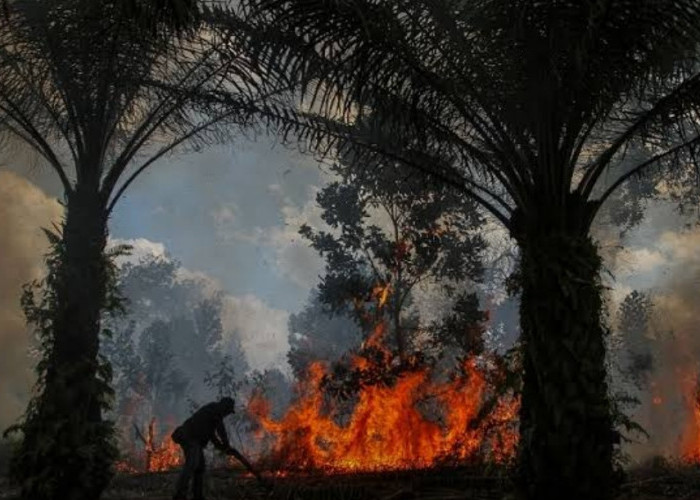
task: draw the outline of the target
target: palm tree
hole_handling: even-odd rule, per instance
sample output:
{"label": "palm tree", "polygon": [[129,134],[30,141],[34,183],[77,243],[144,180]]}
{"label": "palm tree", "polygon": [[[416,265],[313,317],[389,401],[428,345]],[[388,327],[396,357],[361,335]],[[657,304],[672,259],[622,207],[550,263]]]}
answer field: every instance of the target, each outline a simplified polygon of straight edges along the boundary
{"label": "palm tree", "polygon": [[[520,485],[527,498],[607,499],[612,496],[616,477],[612,456],[617,436],[606,382],[603,307],[600,278],[601,258],[589,230],[599,208],[625,180],[651,166],[679,166],[695,157],[700,138],[696,119],[700,97],[699,53],[700,0],[604,0],[592,2],[569,0],[247,0],[260,23],[272,27],[259,43],[258,59],[268,65],[270,73],[296,79],[302,106],[283,129],[324,154],[350,145],[367,155],[398,160],[457,187],[484,207],[510,231],[520,248],[521,324],[524,372],[521,411]],[[370,132],[352,126],[369,113],[382,118],[381,126]],[[625,155],[631,149],[645,152],[640,160]]]}
{"label": "palm tree", "polygon": [[110,466],[116,452],[111,443],[111,423],[102,420],[102,411],[109,406],[109,371],[98,357],[101,312],[113,305],[108,283],[109,268],[105,255],[108,219],[119,199],[140,174],[175,148],[188,144],[194,147],[230,138],[236,131],[252,125],[265,91],[254,65],[244,49],[243,23],[225,32],[202,20],[214,21],[220,13],[236,20],[236,12],[190,0],[16,0],[6,3],[0,25],[0,130],[7,139],[24,144],[40,156],[56,174],[63,185],[65,216],[59,232],[51,236],[54,248],[43,306],[31,316],[46,336],[44,359],[39,364],[39,394],[31,401],[21,426],[24,440],[15,457],[13,469],[25,499],[97,499],[110,479]]}

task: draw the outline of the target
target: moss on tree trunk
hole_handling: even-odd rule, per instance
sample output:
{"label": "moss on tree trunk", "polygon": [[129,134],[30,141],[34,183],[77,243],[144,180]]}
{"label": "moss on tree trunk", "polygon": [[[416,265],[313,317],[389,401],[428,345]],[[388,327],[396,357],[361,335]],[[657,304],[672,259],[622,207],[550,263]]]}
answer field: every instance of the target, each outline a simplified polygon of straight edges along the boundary
{"label": "moss on tree trunk", "polygon": [[521,321],[524,377],[520,419],[521,437],[520,472],[523,490],[528,499],[604,500],[611,497],[614,488],[613,447],[616,436],[612,428],[611,408],[606,380],[604,339],[605,329],[601,320],[602,305],[600,278],[601,261],[594,242],[580,231],[548,231],[546,227],[538,226],[538,230],[519,238],[521,247]]}

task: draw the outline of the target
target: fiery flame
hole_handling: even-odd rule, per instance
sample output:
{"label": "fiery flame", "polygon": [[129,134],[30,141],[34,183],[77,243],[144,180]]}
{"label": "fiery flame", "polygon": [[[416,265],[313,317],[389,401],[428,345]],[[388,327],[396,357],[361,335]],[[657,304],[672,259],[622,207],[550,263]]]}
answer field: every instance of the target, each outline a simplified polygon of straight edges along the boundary
{"label": "fiery flame", "polygon": [[693,372],[681,377],[681,384],[684,393],[690,416],[687,421],[681,444],[681,455],[684,460],[695,463],[700,463],[700,387],[697,373]]}
{"label": "fiery flame", "polygon": [[182,458],[179,446],[174,442],[170,436],[172,429],[166,434],[166,436],[159,446],[155,441],[156,429],[156,421],[153,417],[149,423],[148,434],[146,441],[146,468],[148,472],[165,471],[182,465]]}
{"label": "fiery flame", "polygon": [[[270,417],[270,404],[258,392],[249,400],[248,411],[260,424],[260,438],[266,434],[273,438],[272,450],[268,460],[273,467],[332,470],[340,472],[426,468],[442,463],[461,463],[488,455],[493,461],[505,461],[514,457],[519,437],[513,425],[516,420],[519,403],[514,397],[499,398],[485,416],[480,415],[488,392],[487,381],[474,358],[463,361],[460,373],[445,382],[434,382],[430,368],[425,367],[401,372],[394,383],[361,384],[348,422],[341,426],[338,406],[325,411],[329,404],[323,390],[323,381],[328,369],[318,361],[310,365],[307,376],[298,386],[299,398],[278,422]],[[386,324],[377,314],[379,319],[372,333],[363,344],[362,349],[373,349],[381,353],[385,362],[393,358],[384,343]],[[389,366],[378,366],[377,358],[355,354],[350,365],[361,374],[386,372]],[[376,312],[384,308],[392,291],[389,283],[375,286],[371,294],[377,305]]]}
{"label": "fiery flame", "polygon": [[[475,425],[486,389],[486,382],[473,359],[464,362],[463,375],[445,383],[432,383],[428,370],[407,373],[399,378],[394,386],[375,385],[361,388],[348,425],[337,424],[333,411],[323,414],[324,399],[321,382],[327,370],[320,362],[311,365],[308,378],[300,389],[303,395],[278,422],[271,418],[269,403],[258,394],[249,402],[248,411],[255,416],[264,431],[275,438],[271,461],[279,459],[282,465],[306,469],[327,469],[338,471],[409,469],[430,467],[443,462],[463,462],[477,458],[486,451],[494,461],[504,461],[513,458],[517,444],[517,435],[511,425],[515,420],[518,406],[515,400],[500,401],[482,423]],[[443,412],[441,418],[429,419],[417,407],[430,398],[434,399]],[[497,429],[487,439],[485,431],[486,427]]]}
{"label": "fiery flame", "polygon": [[389,283],[382,285],[378,285],[373,288],[371,295],[371,297],[377,300],[378,305],[379,309],[385,306],[389,297],[391,290],[391,285]]}
{"label": "fiery flame", "polygon": [[[409,469],[430,467],[443,462],[463,462],[487,453],[494,461],[506,461],[514,456],[518,440],[513,424],[516,420],[519,403],[515,398],[503,398],[497,401],[487,416],[479,418],[487,390],[486,380],[473,358],[463,362],[461,374],[446,382],[434,382],[429,367],[401,373],[394,384],[370,384],[361,386],[348,423],[342,426],[338,422],[338,410],[322,411],[327,404],[322,385],[328,369],[320,362],[311,364],[306,378],[298,387],[300,397],[279,422],[270,417],[270,404],[258,393],[249,400],[248,411],[260,423],[262,433],[275,438],[269,461],[284,468],[317,469],[340,471]],[[383,352],[385,360],[392,357],[383,342],[386,324],[381,320],[363,345],[363,349],[372,348]],[[384,371],[389,367],[376,366],[377,359],[356,355],[351,360],[352,367],[360,372]],[[389,284],[373,288],[372,294],[380,310],[387,302],[390,290]],[[429,418],[418,408],[430,400],[440,411],[437,417]]]}
{"label": "fiery flame", "polygon": [[[144,435],[136,426],[135,428],[144,446],[145,459],[144,468],[145,472],[153,472],[166,471],[181,466],[183,461],[179,446],[171,439],[170,435],[173,429],[171,427],[162,442],[157,443],[157,426],[156,419],[152,418],[149,423],[147,431]],[[135,473],[139,472],[138,468],[133,465],[133,460],[127,460],[116,462],[115,468],[118,472],[125,473]]]}

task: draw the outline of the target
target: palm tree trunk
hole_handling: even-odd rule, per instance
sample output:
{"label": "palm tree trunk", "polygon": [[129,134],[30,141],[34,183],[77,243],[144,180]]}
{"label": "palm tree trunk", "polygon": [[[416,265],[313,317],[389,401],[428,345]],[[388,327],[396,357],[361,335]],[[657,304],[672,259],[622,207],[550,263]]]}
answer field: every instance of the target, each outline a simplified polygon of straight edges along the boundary
{"label": "palm tree trunk", "polygon": [[614,483],[613,447],[616,437],[612,427],[611,409],[607,388],[605,364],[604,326],[601,321],[602,303],[599,276],[601,261],[595,245],[584,231],[564,231],[561,224],[551,231],[541,225],[518,240],[521,246],[521,278],[522,282],[521,317],[524,375],[520,424],[521,434],[520,473],[523,489],[528,499],[606,500],[612,497]]}
{"label": "palm tree trunk", "polygon": [[21,473],[34,481],[23,481],[22,497],[27,500],[96,500],[110,481],[110,466],[116,451],[113,446],[111,424],[102,420],[101,412],[109,389],[100,373],[98,354],[99,347],[100,315],[105,303],[106,281],[104,254],[107,233],[105,208],[96,189],[79,189],[69,196],[63,228],[61,247],[62,254],[53,289],[54,297],[51,307],[51,331],[52,345],[48,354],[44,389],[36,401],[36,411],[28,418],[22,450],[30,459],[24,465],[29,468]]}

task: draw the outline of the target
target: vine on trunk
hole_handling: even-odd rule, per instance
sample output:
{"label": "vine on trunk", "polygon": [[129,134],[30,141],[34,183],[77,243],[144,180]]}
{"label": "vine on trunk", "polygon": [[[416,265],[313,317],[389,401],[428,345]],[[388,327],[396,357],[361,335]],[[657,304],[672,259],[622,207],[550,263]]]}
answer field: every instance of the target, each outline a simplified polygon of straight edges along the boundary
{"label": "vine on trunk", "polygon": [[[112,464],[118,458],[113,422],[101,419],[95,423],[79,415],[90,406],[87,402],[67,401],[67,394],[89,394],[103,413],[109,410],[113,399],[113,391],[111,387],[112,370],[108,361],[101,356],[94,360],[85,359],[69,366],[55,359],[54,323],[59,313],[58,291],[61,287],[62,268],[65,264],[65,242],[60,234],[44,229],[50,245],[50,250],[45,257],[47,276],[24,285],[21,303],[28,324],[32,325],[38,344],[39,359],[35,369],[37,377],[34,393],[25,413],[18,423],[6,430],[4,435],[21,432],[23,439],[17,445],[11,462],[10,477],[21,489],[22,498],[79,500],[96,499],[112,477]],[[113,259],[129,252],[129,246],[119,246],[103,254],[100,271],[104,274],[107,287],[104,299],[100,305],[101,314],[115,316],[124,313],[124,301],[116,286],[117,268]],[[76,374],[94,373],[93,377],[77,378],[84,387],[64,387],[77,379]],[[76,406],[71,414],[60,410],[71,404]],[[71,488],[75,484],[81,484],[81,491]]]}
{"label": "vine on trunk", "polygon": [[603,306],[600,273],[602,263],[596,246],[588,236],[579,235],[575,232],[540,234],[521,243],[523,250],[521,267],[523,340],[525,380],[521,418],[521,433],[524,445],[521,466],[525,477],[541,478],[539,483],[524,485],[531,498],[545,498],[571,483],[571,498],[610,498],[618,478],[613,463],[614,448],[619,442],[619,434],[614,428],[613,413],[604,366],[606,329],[602,318]]}

